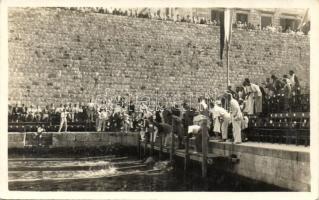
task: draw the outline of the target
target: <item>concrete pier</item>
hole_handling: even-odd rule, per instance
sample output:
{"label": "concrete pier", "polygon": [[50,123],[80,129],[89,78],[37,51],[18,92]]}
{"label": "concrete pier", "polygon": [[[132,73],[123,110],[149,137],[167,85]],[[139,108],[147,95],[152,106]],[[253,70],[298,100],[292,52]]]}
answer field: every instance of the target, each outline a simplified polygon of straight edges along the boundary
{"label": "concrete pier", "polygon": [[[42,144],[48,148],[62,148],[85,147],[93,147],[106,146],[116,144],[120,144],[124,146],[137,146],[138,140],[138,133],[131,133],[127,134],[119,132],[60,132],[62,133],[54,132],[46,132],[42,134]],[[36,137],[35,133],[30,132],[26,133],[18,133],[9,133],[8,140],[8,149],[18,148],[22,148],[34,145],[36,145],[35,137]]]}
{"label": "concrete pier", "polygon": [[[262,143],[248,142],[236,145],[229,142],[221,143],[211,139],[208,144],[208,148],[207,161],[212,167],[252,179],[296,191],[310,191],[310,147],[279,144]],[[130,147],[138,147],[138,133],[133,133],[95,132],[76,132],[58,133],[43,133],[43,139],[44,145],[48,148],[66,148],[93,147],[106,146],[115,144],[119,144]],[[9,133],[9,149],[21,149],[33,144],[31,144],[35,137],[35,133]],[[198,162],[202,162],[202,157],[201,153],[193,154],[194,142],[191,138],[190,143],[190,159]],[[181,157],[185,157],[185,149],[181,150],[175,150],[174,156]],[[230,158],[235,157],[236,162],[223,162],[219,162],[219,158]],[[163,147],[163,154],[170,154],[170,147]],[[159,151],[160,147],[157,140],[154,147],[154,151]],[[145,145],[141,142],[141,147],[151,148],[151,144]]]}

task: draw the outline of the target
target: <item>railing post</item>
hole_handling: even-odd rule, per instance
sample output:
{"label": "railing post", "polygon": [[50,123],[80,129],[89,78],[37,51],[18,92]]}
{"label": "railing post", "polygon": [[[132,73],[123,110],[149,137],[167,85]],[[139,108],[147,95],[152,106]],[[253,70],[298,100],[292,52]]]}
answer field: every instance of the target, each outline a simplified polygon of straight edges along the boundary
{"label": "railing post", "polygon": [[150,156],[153,156],[154,148],[154,137],[153,139],[154,135],[154,131],[152,129],[151,134],[151,142],[150,140],[151,145],[150,152]]}
{"label": "railing post", "polygon": [[163,145],[162,142],[162,134],[160,134],[160,138],[158,139],[160,139],[160,143],[159,156],[159,160],[163,159],[162,158]]}
{"label": "railing post", "polygon": [[145,158],[147,154],[147,141],[145,137],[144,138],[144,156],[143,154],[144,158]]}
{"label": "railing post", "polygon": [[185,138],[185,153],[184,168],[185,172],[188,168],[189,160],[190,159],[189,152],[189,139],[188,134]]}
{"label": "railing post", "polygon": [[208,141],[207,134],[208,133],[207,126],[207,119],[204,119],[201,124],[202,136],[202,176],[203,178],[207,177],[207,156],[208,148],[208,144],[207,139]]}
{"label": "railing post", "polygon": [[137,145],[137,149],[138,159],[141,159],[141,143],[139,133],[137,139],[138,144]]}
{"label": "railing post", "polygon": [[171,140],[170,155],[170,162],[174,161],[173,160],[174,148],[174,126],[173,117],[172,120],[172,127],[171,136]]}

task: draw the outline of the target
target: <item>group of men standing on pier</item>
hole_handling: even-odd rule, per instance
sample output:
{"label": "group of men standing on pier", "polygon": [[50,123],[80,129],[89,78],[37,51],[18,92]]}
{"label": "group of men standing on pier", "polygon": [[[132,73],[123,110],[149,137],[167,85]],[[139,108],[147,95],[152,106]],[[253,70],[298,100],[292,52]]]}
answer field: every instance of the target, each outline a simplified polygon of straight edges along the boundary
{"label": "group of men standing on pier", "polygon": [[243,128],[247,127],[248,119],[244,117],[238,102],[230,93],[226,93],[224,97],[228,103],[229,107],[229,112],[221,106],[221,101],[217,100],[215,101],[202,97],[198,99],[199,109],[195,111],[188,106],[185,102],[182,106],[182,108],[174,107],[170,109],[163,108],[154,115],[150,115],[150,118],[145,118],[144,128],[140,131],[142,140],[148,140],[152,142],[155,142],[158,135],[164,136],[164,146],[167,146],[169,141],[172,140],[171,133],[177,138],[177,142],[178,148],[184,148],[184,140],[185,136],[189,138],[193,136],[195,137],[195,144],[196,152],[201,151],[202,134],[210,134],[202,130],[202,124],[205,119],[207,123],[207,131],[211,126],[211,122],[213,122],[213,130],[216,136],[221,133],[221,142],[225,142],[228,138],[228,129],[230,124],[232,124],[233,141],[237,144],[242,142],[241,132]]}

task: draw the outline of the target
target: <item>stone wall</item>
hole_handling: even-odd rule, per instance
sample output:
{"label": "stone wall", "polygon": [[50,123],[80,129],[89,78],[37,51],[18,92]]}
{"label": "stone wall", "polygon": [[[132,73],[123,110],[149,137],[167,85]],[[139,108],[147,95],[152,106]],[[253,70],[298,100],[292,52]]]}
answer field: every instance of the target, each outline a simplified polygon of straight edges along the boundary
{"label": "stone wall", "polygon": [[[77,148],[75,147],[90,148],[104,146],[110,146],[116,144],[120,144],[124,146],[133,147],[137,147],[138,143],[138,134],[134,133],[126,134],[119,132],[69,132],[65,133],[49,132],[44,132],[42,142],[47,148]],[[22,149],[32,145],[37,146],[37,141],[35,135],[35,133],[31,132],[25,133],[17,132],[13,132],[8,134],[8,149]]]}
{"label": "stone wall", "polygon": [[[89,98],[101,95],[115,95],[130,93],[134,95],[155,95],[155,88],[159,88],[159,95],[166,94],[185,96],[191,95],[197,96],[214,91],[219,94],[226,88],[226,69],[225,58],[222,65],[219,58],[219,27],[215,26],[172,22],[85,12],[48,8],[9,8],[9,15],[9,103],[17,102],[43,105],[51,103],[86,102]],[[294,69],[301,80],[303,86],[309,86],[309,38],[305,36],[299,36],[280,33],[271,33],[260,31],[249,31],[235,29],[233,34],[230,55],[230,79],[232,84],[240,84],[244,78],[249,77],[253,82],[260,83],[272,73],[281,76],[290,69]]]}

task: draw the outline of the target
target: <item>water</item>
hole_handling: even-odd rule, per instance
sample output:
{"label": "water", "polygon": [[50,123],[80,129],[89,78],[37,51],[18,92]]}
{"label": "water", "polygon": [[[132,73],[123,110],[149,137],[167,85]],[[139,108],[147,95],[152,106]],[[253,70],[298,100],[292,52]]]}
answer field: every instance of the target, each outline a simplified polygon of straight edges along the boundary
{"label": "water", "polygon": [[156,163],[155,167],[148,167],[140,161],[130,157],[116,157],[112,155],[110,156],[88,157],[69,157],[53,156],[45,158],[25,158],[16,156],[9,160],[9,189],[23,191],[282,191],[283,189],[250,180],[243,179],[233,175],[218,172],[214,173],[210,173],[210,177],[206,179],[200,178],[200,171],[194,166],[191,171],[184,173],[182,169],[178,168],[166,167],[167,162]]}

